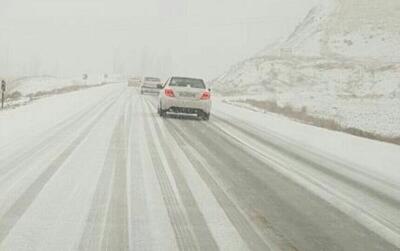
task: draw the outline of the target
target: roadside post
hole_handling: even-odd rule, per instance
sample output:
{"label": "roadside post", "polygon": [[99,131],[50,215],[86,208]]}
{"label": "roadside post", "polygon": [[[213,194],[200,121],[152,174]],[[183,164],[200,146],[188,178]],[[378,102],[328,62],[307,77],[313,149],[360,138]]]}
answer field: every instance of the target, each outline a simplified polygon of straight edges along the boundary
{"label": "roadside post", "polygon": [[87,82],[88,79],[88,73],[87,75],[86,73],[82,75],[82,78],[85,82],[86,87],[87,85],[88,80]]}
{"label": "roadside post", "polygon": [[3,79],[1,82],[1,94],[2,92],[1,97],[2,95],[1,100],[1,109],[5,108],[4,107],[5,92],[6,90],[6,83]]}

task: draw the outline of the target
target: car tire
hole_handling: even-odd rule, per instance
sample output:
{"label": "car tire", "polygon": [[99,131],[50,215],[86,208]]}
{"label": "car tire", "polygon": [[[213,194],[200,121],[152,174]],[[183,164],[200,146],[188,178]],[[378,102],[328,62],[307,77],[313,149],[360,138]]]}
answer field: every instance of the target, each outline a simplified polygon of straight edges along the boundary
{"label": "car tire", "polygon": [[210,118],[210,114],[208,113],[204,113],[202,117],[203,120],[208,121]]}
{"label": "car tire", "polygon": [[158,109],[158,114],[163,118],[165,118],[167,116],[166,111],[162,109],[161,104]]}

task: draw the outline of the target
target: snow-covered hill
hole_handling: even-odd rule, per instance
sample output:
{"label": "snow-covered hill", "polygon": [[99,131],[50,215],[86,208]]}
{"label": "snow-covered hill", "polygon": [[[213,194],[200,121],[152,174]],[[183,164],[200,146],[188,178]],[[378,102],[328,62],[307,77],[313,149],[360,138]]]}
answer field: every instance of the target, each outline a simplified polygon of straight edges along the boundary
{"label": "snow-covered hill", "polygon": [[280,55],[284,51],[289,50],[291,54],[299,56],[315,56],[356,58],[365,58],[378,60],[388,62],[393,62],[400,61],[400,42],[400,1],[394,0],[322,0],[319,4],[310,10],[308,14],[286,41],[272,48],[267,48],[260,53],[260,55]]}
{"label": "snow-covered hill", "polygon": [[225,74],[214,81],[214,88],[231,100],[254,104],[253,100],[273,102],[278,106],[305,112],[311,116],[331,120],[346,128],[355,128],[368,132],[391,137],[400,137],[400,1],[394,0],[379,1],[375,0],[325,0],[316,5],[297,27],[287,40],[271,48],[267,48],[253,58],[246,60],[235,65]]}

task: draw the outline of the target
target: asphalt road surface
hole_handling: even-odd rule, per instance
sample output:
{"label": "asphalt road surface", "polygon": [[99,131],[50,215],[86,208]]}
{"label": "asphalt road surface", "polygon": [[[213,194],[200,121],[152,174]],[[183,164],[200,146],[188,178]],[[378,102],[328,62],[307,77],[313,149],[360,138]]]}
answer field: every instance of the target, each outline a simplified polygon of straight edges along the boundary
{"label": "asphalt road surface", "polygon": [[14,146],[15,152],[2,157],[0,164],[0,250],[249,250],[399,250],[396,245],[378,231],[374,231],[348,213],[339,205],[333,204],[314,192],[293,179],[293,173],[320,173],[320,179],[335,180],[338,189],[359,193],[358,198],[374,198],[394,211],[400,208],[398,202],[334,172],[323,167],[339,165],[333,161],[302,153],[303,149],[294,149],[287,143],[271,135],[258,131],[245,121],[229,118],[229,114],[214,113],[209,121],[201,121],[189,117],[181,118],[173,117],[162,119],[156,113],[157,98],[153,96],[140,96],[134,88],[110,88],[110,98],[78,112],[53,128],[37,136],[38,140]]}

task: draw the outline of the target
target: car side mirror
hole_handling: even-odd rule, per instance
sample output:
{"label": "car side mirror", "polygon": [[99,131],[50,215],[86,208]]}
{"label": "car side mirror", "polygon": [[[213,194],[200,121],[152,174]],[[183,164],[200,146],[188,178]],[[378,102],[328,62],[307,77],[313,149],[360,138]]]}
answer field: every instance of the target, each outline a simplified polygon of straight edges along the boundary
{"label": "car side mirror", "polygon": [[161,84],[157,84],[157,88],[159,89],[163,89],[163,86]]}

